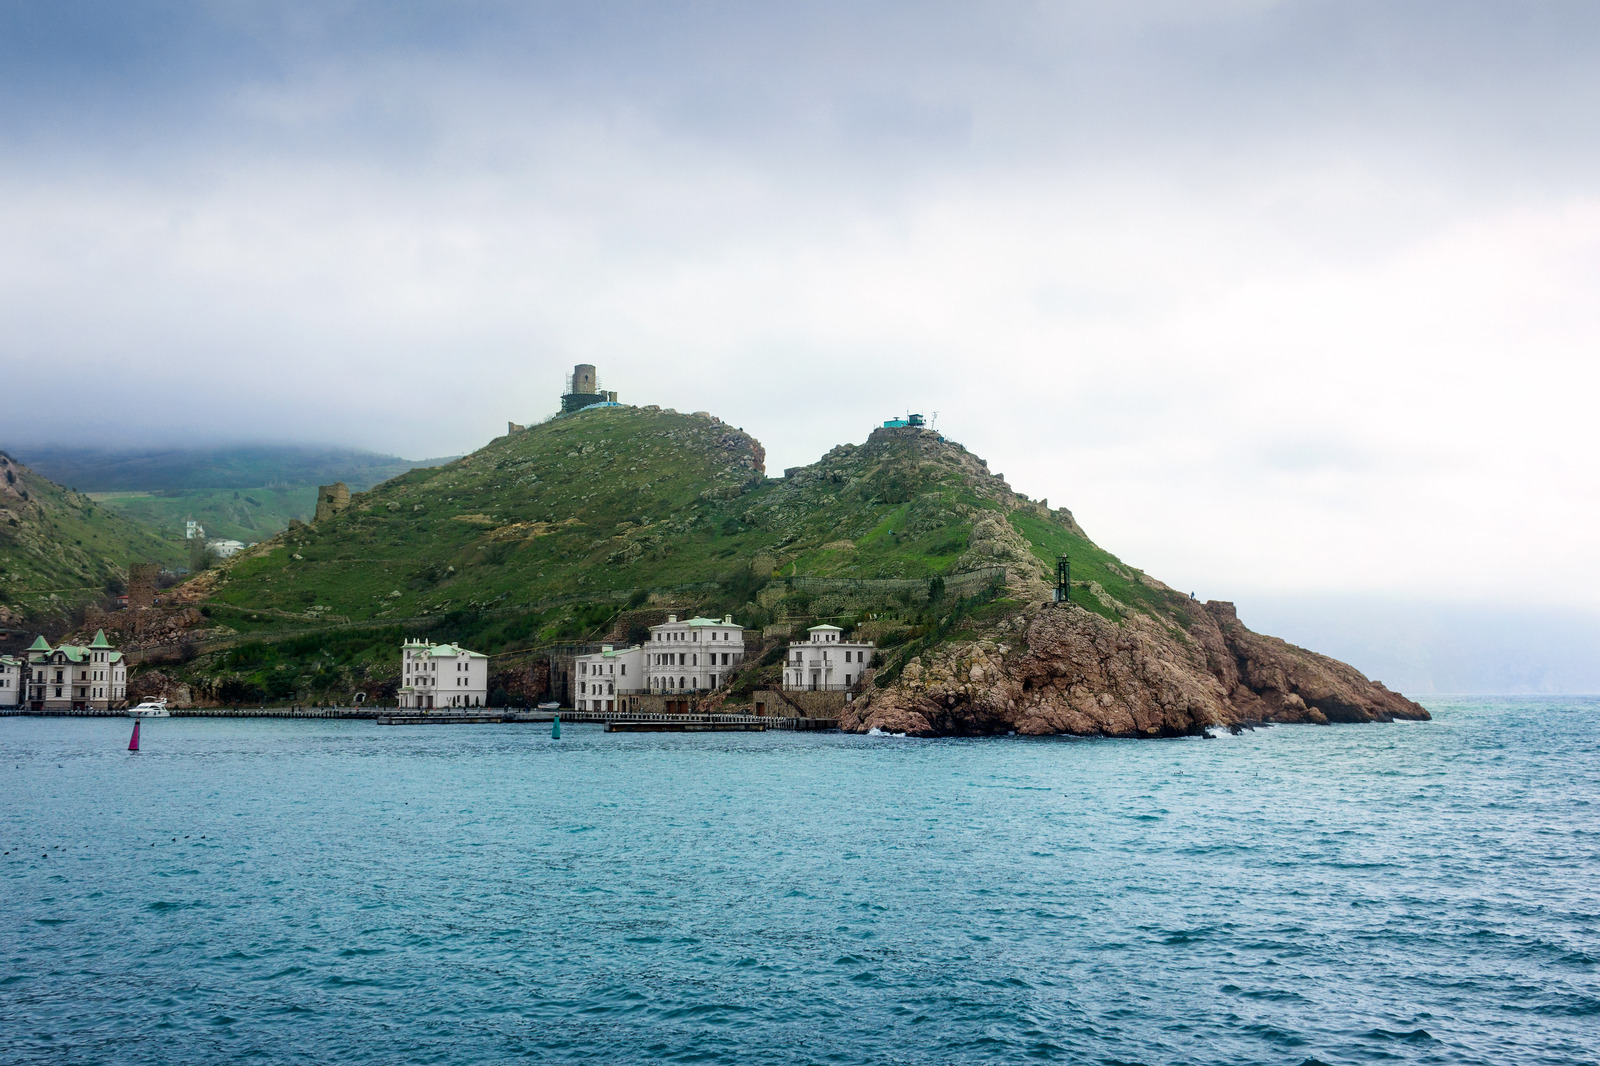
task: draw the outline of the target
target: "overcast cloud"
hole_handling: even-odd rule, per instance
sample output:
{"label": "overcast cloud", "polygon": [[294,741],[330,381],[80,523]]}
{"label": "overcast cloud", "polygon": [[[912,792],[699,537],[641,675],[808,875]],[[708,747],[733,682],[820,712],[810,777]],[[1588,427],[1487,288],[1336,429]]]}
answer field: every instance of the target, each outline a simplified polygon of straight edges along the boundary
{"label": "overcast cloud", "polygon": [[1600,4],[1570,3],[1179,2],[1097,4],[4,4],[0,12],[0,351],[8,398],[0,443],[273,439],[348,443],[413,457],[459,452],[550,411],[573,362],[593,362],[624,401],[714,412],[763,440],[772,470],[807,462],[907,408],[924,411],[1028,494],[1072,507],[1092,535],[1131,562],[1204,597],[1374,594],[1600,610],[1600,466],[1593,441],[1600,311]]}

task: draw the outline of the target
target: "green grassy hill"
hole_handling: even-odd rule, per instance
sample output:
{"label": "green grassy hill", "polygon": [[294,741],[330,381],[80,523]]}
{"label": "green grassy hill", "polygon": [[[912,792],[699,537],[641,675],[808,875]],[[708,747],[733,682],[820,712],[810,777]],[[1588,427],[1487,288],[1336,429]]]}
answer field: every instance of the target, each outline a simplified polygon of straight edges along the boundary
{"label": "green grassy hill", "polygon": [[[353,619],[416,616],[459,609],[525,606],[558,598],[731,581],[749,570],[786,576],[922,579],[997,562],[972,550],[974,527],[983,512],[1005,513],[1022,502],[958,445],[894,440],[837,448],[817,464],[776,480],[762,476],[762,449],[753,439],[717,421],[657,409],[605,408],[539,425],[438,469],[413,471],[355,497],[349,511],[316,527],[295,530],[234,564],[216,602],[303,614],[308,608]],[[1060,519],[1040,518],[1063,536],[1082,538]]]}
{"label": "green grassy hill", "polygon": [[[709,613],[732,612],[746,627],[829,618],[849,625],[869,619],[885,647],[938,641],[976,610],[1004,613],[1021,598],[1045,597],[1057,552],[1072,551],[1075,602],[1111,618],[1127,610],[1180,613],[1189,602],[1094,546],[1065,510],[1052,511],[1017,494],[961,446],[930,435],[880,433],[862,445],[846,445],[780,479],[764,476],[762,446],[744,433],[711,418],[652,408],[597,408],[534,426],[442,467],[412,471],[353,497],[350,510],[315,526],[293,528],[224,568],[207,601],[214,622],[273,638],[202,658],[193,668],[251,698],[363,686],[390,669],[403,632],[460,640],[487,652],[601,635],[625,609],[668,604]],[[992,575],[1003,566],[1010,587],[957,591],[965,575]]]}
{"label": "green grassy hill", "polygon": [[166,536],[47,479],[0,452],[0,608],[7,618],[64,618],[76,607],[103,597],[111,587],[125,579],[128,564],[149,560],[169,566],[181,565],[186,557],[180,537]]}
{"label": "green grassy hill", "polygon": [[292,520],[308,521],[315,512],[317,486],[313,485],[283,485],[240,489],[208,489],[96,492],[87,494],[96,502],[129,518],[163,531],[182,531],[188,518],[199,520],[209,538],[235,539],[248,544],[263,541],[286,528]]}

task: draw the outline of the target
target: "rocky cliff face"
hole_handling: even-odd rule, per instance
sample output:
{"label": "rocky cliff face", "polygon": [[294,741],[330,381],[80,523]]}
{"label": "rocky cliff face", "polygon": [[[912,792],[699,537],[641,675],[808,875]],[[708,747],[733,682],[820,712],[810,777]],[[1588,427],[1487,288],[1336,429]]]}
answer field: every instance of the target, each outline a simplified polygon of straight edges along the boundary
{"label": "rocky cliff face", "polygon": [[1426,710],[1340,662],[1252,632],[1240,623],[1232,604],[1212,600],[1184,628],[1150,615],[1136,614],[1114,621],[1076,606],[1040,602],[999,623],[980,638],[949,643],[907,663],[894,685],[870,690],[843,711],[840,728],[860,733],[873,729],[919,736],[1015,733],[1156,737],[1200,734],[1209,727],[1235,727],[1264,722],[1367,722],[1430,718]]}

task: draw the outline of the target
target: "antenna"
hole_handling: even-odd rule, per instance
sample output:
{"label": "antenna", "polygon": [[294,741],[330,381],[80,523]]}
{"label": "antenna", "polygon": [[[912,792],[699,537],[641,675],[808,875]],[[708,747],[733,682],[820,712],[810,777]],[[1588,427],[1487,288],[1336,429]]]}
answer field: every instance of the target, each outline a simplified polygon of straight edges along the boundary
{"label": "antenna", "polygon": [[940,413],[936,410],[932,412],[932,428],[936,429],[938,414]]}

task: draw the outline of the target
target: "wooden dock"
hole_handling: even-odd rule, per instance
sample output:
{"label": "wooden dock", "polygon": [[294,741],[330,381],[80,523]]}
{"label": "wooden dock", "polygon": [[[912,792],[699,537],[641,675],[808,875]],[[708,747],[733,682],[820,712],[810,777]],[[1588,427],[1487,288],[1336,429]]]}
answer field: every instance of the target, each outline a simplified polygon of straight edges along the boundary
{"label": "wooden dock", "polygon": [[496,714],[428,714],[424,715],[382,715],[376,718],[376,723],[380,725],[469,724],[499,724],[508,720],[505,716]]}
{"label": "wooden dock", "polygon": [[724,723],[657,721],[611,721],[604,724],[606,733],[622,732],[760,732],[766,730],[767,726],[764,722]]}
{"label": "wooden dock", "polygon": [[589,723],[604,724],[613,723],[683,725],[694,724],[721,726],[760,726],[759,731],[830,731],[838,728],[838,718],[818,718],[763,716],[736,714],[680,714],[578,711],[534,712],[525,715],[507,714],[506,721],[550,722],[557,712],[564,723]]}

